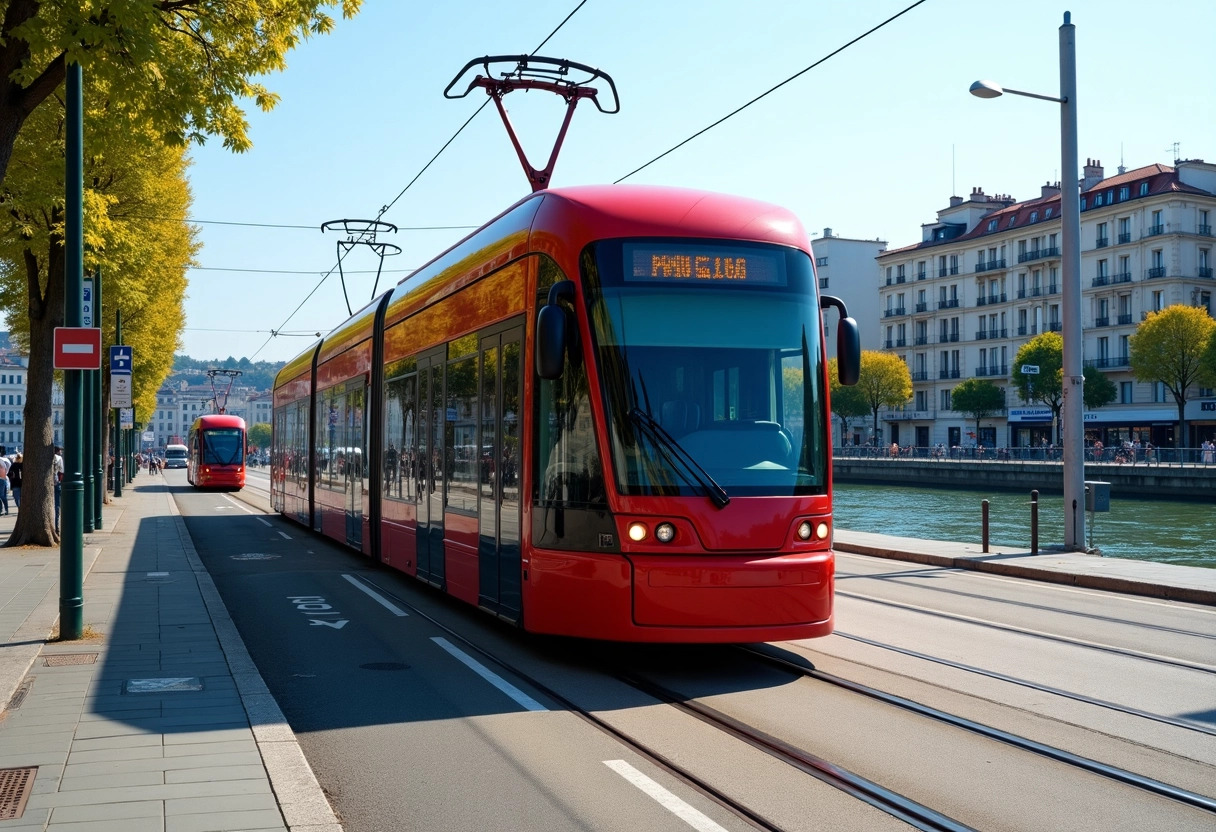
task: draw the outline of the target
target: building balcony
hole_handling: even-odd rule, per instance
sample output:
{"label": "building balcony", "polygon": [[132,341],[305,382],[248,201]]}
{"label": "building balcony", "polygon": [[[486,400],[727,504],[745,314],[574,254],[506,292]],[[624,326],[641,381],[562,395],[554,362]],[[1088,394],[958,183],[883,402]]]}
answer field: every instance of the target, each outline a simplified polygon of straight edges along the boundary
{"label": "building balcony", "polygon": [[1097,248],[1103,248],[1109,246],[1109,237],[1101,237],[1096,239],[1095,246]]}
{"label": "building balcony", "polygon": [[928,336],[918,336],[914,338],[914,346],[923,346],[928,345],[929,341]]}
{"label": "building balcony", "polygon": [[896,338],[894,343],[895,348],[903,348],[907,346],[907,342],[906,338]]}
{"label": "building balcony", "polygon": [[1050,321],[1045,327],[1045,331],[1058,332],[1062,332],[1062,322],[1058,321]]}
{"label": "building balcony", "polygon": [[928,304],[925,302],[920,302],[915,304],[914,309],[915,313],[924,313],[928,311]]}
{"label": "building balcony", "polygon": [[977,367],[975,373],[975,377],[987,377],[1006,376],[1009,374],[1007,365],[1000,365],[992,364],[990,365]]}
{"label": "building balcony", "polygon": [[1022,325],[1017,328],[1017,336],[1023,336],[1034,335],[1038,334],[1038,330],[1037,325]]}
{"label": "building balcony", "polygon": [[1199,267],[1197,271],[1200,278],[1209,278],[1209,279],[1213,277],[1213,271],[1211,267]]}
{"label": "building balcony", "polygon": [[959,333],[955,332],[943,333],[940,335],[938,343],[957,343],[960,339]]}
{"label": "building balcony", "polygon": [[1118,234],[1117,240],[1118,244],[1123,244],[1131,242],[1131,236],[1130,232],[1126,232]]}
{"label": "building balcony", "polygon": [[961,373],[959,369],[955,368],[956,369],[940,369],[938,377],[940,379],[957,379],[961,377]]}
{"label": "building balcony", "polygon": [[898,284],[902,284],[906,283],[906,277],[903,275],[897,275],[894,281]]}
{"label": "building balcony", "polygon": [[1163,278],[1166,274],[1166,268],[1163,266],[1158,266],[1146,270],[1146,279]]}
{"label": "building balcony", "polygon": [[1117,320],[1117,325],[1128,325],[1132,323],[1134,317],[1129,313],[1118,315]]}
{"label": "building balcony", "polygon": [[884,349],[894,349],[894,339],[886,339],[884,342]]}
{"label": "building balcony", "polygon": [[1132,276],[1130,272],[1123,272],[1110,275],[1110,282],[1112,285],[1132,282]]}
{"label": "building balcony", "polygon": [[1018,259],[1019,263],[1027,262],[1032,260],[1039,259],[1041,255],[1038,249],[1020,253],[1019,252]]}
{"label": "building balcony", "polygon": [[986,340],[988,337],[988,329],[976,331],[975,340]]}
{"label": "building balcony", "polygon": [[1211,225],[1199,224],[1197,227],[1197,234],[1203,236],[1212,236],[1212,229]]}
{"label": "building balcony", "polygon": [[1150,226],[1145,230],[1145,237],[1158,236],[1164,234],[1164,227],[1161,223],[1156,225]]}
{"label": "building balcony", "polygon": [[1083,365],[1103,370],[1110,369],[1118,369],[1130,367],[1130,361],[1128,356],[1105,356],[1094,359],[1086,359]]}
{"label": "building balcony", "polygon": [[1110,325],[1110,320],[1109,316],[1105,317],[1095,317],[1094,327],[1105,327]]}
{"label": "building balcony", "polygon": [[924,382],[929,380],[929,375],[927,371],[921,370],[917,371],[911,371],[911,377],[913,382]]}
{"label": "building balcony", "polygon": [[1109,285],[1111,282],[1110,275],[1105,274],[1101,274],[1094,277],[1091,282],[1091,287],[1099,287]]}
{"label": "building balcony", "polygon": [[1006,260],[1002,258],[992,260],[979,262],[976,267],[975,272],[981,272],[1007,268],[1006,267]]}
{"label": "building balcony", "polygon": [[884,311],[883,317],[887,318],[895,316],[902,316],[907,314],[906,307],[898,307],[890,308]]}
{"label": "building balcony", "polygon": [[943,309],[958,308],[960,304],[959,300],[956,298],[945,300],[939,300],[936,307],[940,310]]}
{"label": "building balcony", "polygon": [[937,277],[944,277],[948,275],[948,269],[944,267],[940,267],[937,272]]}
{"label": "building balcony", "polygon": [[917,410],[900,410],[884,413],[882,417],[885,421],[924,421],[933,419],[934,415],[931,411]]}
{"label": "building balcony", "polygon": [[977,331],[976,336],[976,340],[996,339],[1008,337],[1008,329],[989,328]]}

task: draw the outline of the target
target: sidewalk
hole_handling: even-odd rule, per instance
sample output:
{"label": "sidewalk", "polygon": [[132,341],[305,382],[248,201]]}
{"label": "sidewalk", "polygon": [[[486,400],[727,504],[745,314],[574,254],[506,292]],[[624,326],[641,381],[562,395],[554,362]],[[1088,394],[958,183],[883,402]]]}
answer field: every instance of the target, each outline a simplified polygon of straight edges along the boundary
{"label": "sidewalk", "polygon": [[[59,549],[0,549],[0,703],[7,703],[0,716],[0,829],[46,829],[67,832],[207,832],[222,830],[291,830],[295,832],[342,832],[291,731],[247,653],[209,575],[200,562],[164,480],[144,475],[125,487],[122,496],[103,509],[103,530],[84,535],[84,639],[71,642],[47,641],[59,617]],[[17,515],[0,516],[0,541],[7,540]]]}
{"label": "sidewalk", "polygon": [[1008,546],[990,545],[988,553],[984,553],[980,544],[925,540],[836,529],[834,547],[837,551],[986,572],[1035,580],[1216,606],[1216,569],[1043,550],[1038,554]]}

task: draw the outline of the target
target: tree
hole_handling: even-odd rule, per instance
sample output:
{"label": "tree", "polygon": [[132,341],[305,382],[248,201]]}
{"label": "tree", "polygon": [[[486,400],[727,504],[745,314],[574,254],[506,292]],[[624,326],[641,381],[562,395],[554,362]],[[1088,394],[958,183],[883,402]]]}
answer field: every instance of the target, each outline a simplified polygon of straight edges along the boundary
{"label": "tree", "polygon": [[[86,124],[106,151],[91,151],[85,160],[86,267],[101,270],[104,308],[100,320],[104,345],[114,344],[114,309],[123,310],[124,341],[134,347],[133,394],[137,420],[146,422],[156,407],[156,392],[170,367],[183,315],[186,274],[196,248],[193,229],[185,223],[189,201],[184,147],[165,147],[154,134],[113,120],[103,105],[86,108]],[[49,478],[33,474],[51,470],[53,429],[51,423],[53,329],[64,322],[63,165],[64,106],[58,98],[50,98],[31,116],[16,143],[2,193],[4,229],[0,236],[0,307],[7,311],[12,337],[30,356],[25,412],[25,466],[31,474],[25,481],[22,509],[7,545],[55,545],[58,535],[53,523],[53,489]],[[141,215],[167,218],[151,230]]]}
{"label": "tree", "polygon": [[978,378],[968,378],[954,388],[951,394],[951,402],[954,410],[966,414],[975,420],[977,441],[980,431],[980,424],[983,418],[988,418],[1005,406],[1005,399],[1003,391],[989,380]]}
{"label": "tree", "polygon": [[838,376],[838,363],[836,358],[831,358],[829,362],[829,395],[832,413],[839,417],[841,422],[841,444],[844,444],[848,431],[849,420],[870,414],[870,405],[859,385],[844,386],[840,384]]}
{"label": "tree", "polygon": [[247,441],[250,446],[260,449],[269,449],[271,441],[271,425],[263,423],[256,423],[248,427],[247,434]]}
{"label": "tree", "polygon": [[873,415],[873,430],[876,443],[878,434],[878,414],[881,407],[894,408],[905,405],[912,395],[912,383],[910,371],[904,361],[892,353],[866,350],[862,352],[859,380],[856,386]]}
{"label": "tree", "polygon": [[1085,366],[1083,370],[1084,381],[1083,390],[1083,397],[1084,405],[1087,410],[1094,410],[1111,403],[1117,398],[1118,388],[1106,375],[1096,368],[1091,366]]}
{"label": "tree", "polygon": [[335,22],[324,10],[338,6],[347,19],[357,13],[362,0],[256,0],[219,4],[206,0],[145,0],[137,2],[6,0],[0,32],[0,183],[6,178],[16,139],[28,119],[64,82],[68,62],[80,63],[87,83],[99,80],[111,95],[122,120],[131,125],[146,124],[162,143],[180,146],[192,142],[202,143],[208,135],[221,137],[225,147],[239,152],[250,148],[246,116],[237,102],[248,99],[267,112],[277,104],[278,96],[253,79],[285,68],[285,54],[309,36],[331,32]]}
{"label": "tree", "polygon": [[1216,323],[1204,308],[1176,305],[1148,315],[1129,339],[1131,372],[1139,382],[1161,382],[1174,398],[1178,409],[1178,430],[1174,444],[1182,448],[1187,442],[1185,407],[1191,386],[1212,378],[1211,366],[1205,361],[1205,355],[1216,328]]}
{"label": "tree", "polygon": [[[1057,442],[1063,441],[1059,431],[1060,421],[1059,417],[1063,402],[1063,370],[1062,365],[1063,337],[1057,332],[1046,332],[1030,340],[1019,349],[1015,357],[1012,379],[1021,399],[1026,402],[1038,402],[1050,408],[1057,428]],[[1038,373],[1023,373],[1021,368],[1028,365],[1038,366]]]}

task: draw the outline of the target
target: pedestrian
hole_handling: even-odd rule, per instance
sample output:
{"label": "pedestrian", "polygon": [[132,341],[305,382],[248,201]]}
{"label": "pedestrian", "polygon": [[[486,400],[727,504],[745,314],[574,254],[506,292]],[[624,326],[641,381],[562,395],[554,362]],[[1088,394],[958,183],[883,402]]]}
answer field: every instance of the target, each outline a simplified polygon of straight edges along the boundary
{"label": "pedestrian", "polygon": [[11,512],[9,510],[8,491],[9,487],[8,472],[11,466],[11,460],[5,455],[0,455],[0,514],[7,515]]}
{"label": "pedestrian", "polygon": [[64,469],[63,450],[62,446],[55,446],[52,469],[54,497],[55,521],[56,528],[58,528],[60,523],[61,491],[62,481],[64,474]]}
{"label": "pedestrian", "polygon": [[9,470],[9,480],[15,506],[19,511],[22,486],[23,458],[23,453],[17,453],[13,462]]}

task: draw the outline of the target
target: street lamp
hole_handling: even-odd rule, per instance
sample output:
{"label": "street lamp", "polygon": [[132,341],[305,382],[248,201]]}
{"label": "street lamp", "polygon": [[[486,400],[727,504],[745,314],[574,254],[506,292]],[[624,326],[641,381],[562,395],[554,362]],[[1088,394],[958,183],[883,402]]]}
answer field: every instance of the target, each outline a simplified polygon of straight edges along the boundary
{"label": "street lamp", "polygon": [[1065,12],[1059,32],[1060,96],[1054,97],[1016,90],[988,81],[975,81],[969,91],[979,98],[994,98],[1006,93],[1059,103],[1061,116],[1061,200],[1062,284],[1063,394],[1061,412],[1063,451],[1064,535],[1065,549],[1071,551],[1085,548],[1083,394],[1083,373],[1081,323],[1080,238],[1076,81],[1075,29],[1069,12]]}

